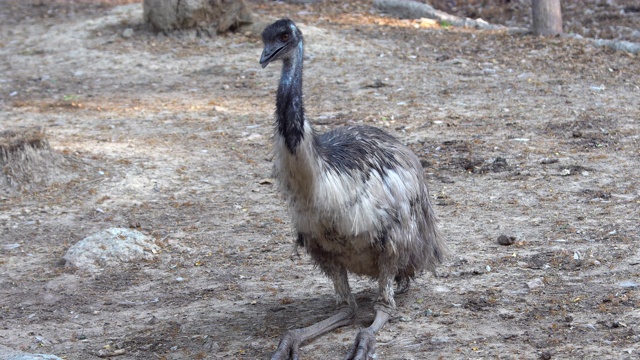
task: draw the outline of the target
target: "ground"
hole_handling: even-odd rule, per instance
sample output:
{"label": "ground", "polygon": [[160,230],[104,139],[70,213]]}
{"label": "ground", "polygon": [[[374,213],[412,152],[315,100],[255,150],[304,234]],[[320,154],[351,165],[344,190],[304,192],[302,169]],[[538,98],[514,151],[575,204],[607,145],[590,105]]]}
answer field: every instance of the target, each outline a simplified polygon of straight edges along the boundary
{"label": "ground", "polygon": [[[0,13],[0,125],[12,129],[44,125],[51,147],[75,163],[73,179],[36,192],[0,195],[0,344],[29,352],[52,353],[66,359],[95,359],[119,354],[119,359],[267,359],[284,330],[320,320],[334,309],[333,287],[304,254],[291,260],[292,232],[285,207],[272,183],[270,143],[279,66],[260,68],[258,61],[263,46],[251,31],[203,39],[188,32],[169,36],[148,32],[142,24],[142,5],[80,2],[4,1]],[[323,2],[297,6],[268,1],[251,3],[258,17],[266,21],[286,15],[298,22],[306,38],[305,95],[307,114],[320,132],[345,124],[370,124],[386,129],[411,147],[422,160],[442,230],[454,254],[439,268],[439,276],[420,275],[408,293],[397,296],[397,313],[378,335],[378,359],[578,359],[633,359],[640,353],[640,227],[640,62],[637,56],[596,47],[585,41],[439,27],[421,27],[419,22],[394,20],[377,13],[368,2]],[[116,226],[134,228],[155,238],[162,250],[153,261],[136,263],[91,274],[70,268],[60,259],[71,245],[97,231]],[[303,359],[334,359],[343,357],[359,329],[370,324],[376,284],[366,278],[350,278],[360,307],[354,323],[302,346]],[[499,245],[498,236],[515,237],[513,245]]]}

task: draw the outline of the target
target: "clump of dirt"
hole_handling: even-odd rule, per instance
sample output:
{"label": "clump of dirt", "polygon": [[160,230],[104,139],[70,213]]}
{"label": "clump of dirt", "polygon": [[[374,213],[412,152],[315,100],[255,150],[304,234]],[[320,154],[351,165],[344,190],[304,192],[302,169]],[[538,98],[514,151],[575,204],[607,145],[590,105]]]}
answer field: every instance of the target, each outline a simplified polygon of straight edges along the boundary
{"label": "clump of dirt", "polygon": [[73,176],[71,164],[66,157],[51,148],[42,127],[15,130],[5,130],[0,132],[0,168],[2,172],[0,179],[0,187],[8,194],[23,191],[33,191],[44,188],[55,182],[65,182],[70,180]]}

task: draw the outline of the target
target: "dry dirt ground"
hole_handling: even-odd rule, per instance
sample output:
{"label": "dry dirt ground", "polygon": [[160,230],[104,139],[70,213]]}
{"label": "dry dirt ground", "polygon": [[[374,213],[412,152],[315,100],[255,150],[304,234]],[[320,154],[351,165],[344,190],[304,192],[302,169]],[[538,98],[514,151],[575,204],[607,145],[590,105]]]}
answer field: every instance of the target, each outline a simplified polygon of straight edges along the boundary
{"label": "dry dirt ground", "polygon": [[[187,33],[169,36],[145,31],[140,3],[115,7],[88,2],[1,1],[0,16],[0,125],[3,129],[45,125],[50,144],[74,163],[73,179],[36,192],[0,195],[0,344],[29,352],[51,353],[67,359],[93,359],[120,353],[119,359],[257,359],[269,357],[284,330],[308,324],[334,311],[333,288],[306,257],[290,260],[292,237],[287,213],[270,180],[270,144],[278,66],[260,69],[261,42],[249,32],[202,39]],[[385,128],[410,146],[422,159],[442,229],[454,254],[439,270],[441,276],[421,275],[408,293],[397,296],[398,313],[379,334],[378,359],[637,359],[640,353],[640,186],[640,58],[580,41],[438,27],[422,29],[417,22],[393,20],[376,13],[367,2],[323,2],[310,5],[290,5],[274,2],[253,2],[259,18],[291,17],[299,23],[306,37],[305,97],[308,114],[321,132],[343,124],[365,123]],[[71,245],[96,231],[115,226],[133,227],[156,238],[162,250],[154,260],[89,274],[67,268],[61,258]],[[353,276],[352,285],[361,309],[354,323],[302,346],[303,359],[337,359],[344,355],[358,330],[371,322],[376,283]],[[497,244],[499,235],[516,237],[510,247]],[[134,30],[133,37],[120,36],[127,27]]]}

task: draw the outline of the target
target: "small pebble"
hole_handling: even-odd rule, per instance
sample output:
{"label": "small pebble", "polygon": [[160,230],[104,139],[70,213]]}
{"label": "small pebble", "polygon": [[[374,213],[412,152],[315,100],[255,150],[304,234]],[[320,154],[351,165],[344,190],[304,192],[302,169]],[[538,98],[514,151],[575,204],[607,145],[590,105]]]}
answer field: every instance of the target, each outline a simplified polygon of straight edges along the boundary
{"label": "small pebble", "polygon": [[498,244],[502,245],[507,246],[511,245],[515,243],[516,238],[512,236],[508,236],[503,234],[504,235],[500,235],[497,240]]}
{"label": "small pebble", "polygon": [[433,344],[442,344],[447,343],[449,342],[449,338],[445,336],[439,337],[438,337],[435,336],[430,339],[430,343]]}
{"label": "small pebble", "polygon": [[557,163],[559,160],[556,158],[544,158],[540,160],[541,165],[542,164],[550,164]]}
{"label": "small pebble", "polygon": [[533,289],[537,288],[544,287],[544,283],[542,278],[537,278],[527,282],[527,285],[529,289]]}
{"label": "small pebble", "polygon": [[240,141],[247,142],[256,142],[262,139],[262,135],[261,134],[253,133],[241,139],[240,140]]}
{"label": "small pebble", "polygon": [[547,351],[543,351],[540,355],[539,359],[540,358],[542,360],[550,360],[552,357],[551,352]]}
{"label": "small pebble", "polygon": [[623,288],[638,288],[639,286],[639,284],[631,280],[627,280],[625,281],[619,282],[618,285],[619,286]]}
{"label": "small pebble", "polygon": [[122,33],[122,37],[126,39],[133,37],[134,33],[134,30],[131,28],[125,28]]}

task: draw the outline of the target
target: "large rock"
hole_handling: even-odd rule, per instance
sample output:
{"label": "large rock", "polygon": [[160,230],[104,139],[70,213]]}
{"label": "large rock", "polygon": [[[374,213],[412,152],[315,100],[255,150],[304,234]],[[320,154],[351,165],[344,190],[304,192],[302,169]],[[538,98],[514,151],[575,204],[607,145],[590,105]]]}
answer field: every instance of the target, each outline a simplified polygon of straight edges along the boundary
{"label": "large rock", "polygon": [[235,29],[243,25],[252,24],[251,12],[243,0],[143,0],[144,21],[149,24],[157,31],[163,31],[167,32],[179,29],[190,29],[194,28],[210,33],[220,33]]}
{"label": "large rock", "polygon": [[106,267],[115,267],[130,262],[142,260],[151,260],[160,249],[153,241],[154,240],[138,231],[124,228],[111,228],[90,236],[71,246],[63,258],[67,261],[67,265],[91,272],[96,272]]}
{"label": "large rock", "polygon": [[33,354],[16,351],[7,347],[0,345],[0,360],[63,360],[55,355],[41,354]]}

